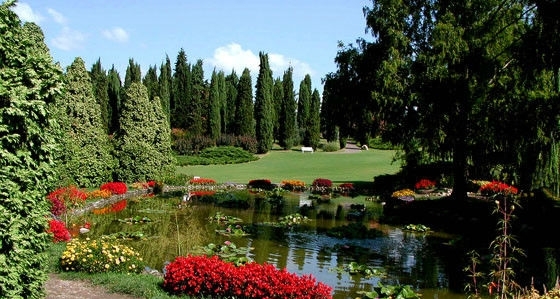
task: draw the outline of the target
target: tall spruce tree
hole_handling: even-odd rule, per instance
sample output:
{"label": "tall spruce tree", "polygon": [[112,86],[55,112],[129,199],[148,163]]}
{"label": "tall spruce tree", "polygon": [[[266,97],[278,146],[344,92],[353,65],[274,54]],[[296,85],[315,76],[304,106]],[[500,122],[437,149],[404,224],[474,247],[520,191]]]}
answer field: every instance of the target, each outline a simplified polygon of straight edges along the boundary
{"label": "tall spruce tree", "polygon": [[108,133],[113,134],[119,129],[120,107],[121,103],[122,83],[120,76],[118,72],[113,65],[109,71],[107,76],[108,82],[108,86],[107,90],[108,96],[108,118],[109,124]]}
{"label": "tall spruce tree", "polygon": [[256,125],[257,153],[267,153],[273,146],[274,105],[273,92],[274,83],[272,77],[272,72],[270,69],[268,59],[268,54],[261,52],[259,53],[260,63],[260,68],[256,86],[256,96],[254,110]]}
{"label": "tall spruce tree", "polygon": [[169,124],[170,122],[170,103],[172,84],[172,72],[171,63],[169,57],[166,55],[165,65],[163,62],[160,67],[160,75],[158,79],[158,85],[159,95],[161,102],[162,108],[166,116]]}
{"label": "tall spruce tree", "polygon": [[235,116],[235,129],[234,134],[241,136],[248,136],[255,137],[255,123],[253,113],[254,110],[253,105],[253,101],[252,80],[249,68],[245,68],[239,80],[237,87],[237,95],[235,107],[236,107]]}
{"label": "tall spruce tree", "polygon": [[44,298],[44,284],[47,279],[47,260],[46,251],[51,241],[46,231],[49,207],[45,197],[53,187],[55,176],[53,170],[56,142],[55,138],[59,133],[51,106],[59,95],[63,88],[61,71],[54,63],[44,42],[44,37],[40,27],[33,24],[22,27],[20,19],[10,10],[16,1],[8,1],[0,4],[0,75],[0,230],[1,241],[0,252],[0,298]]}
{"label": "tall spruce tree", "polygon": [[100,108],[101,114],[101,120],[105,132],[109,134],[109,105],[108,86],[108,82],[107,73],[102,67],[100,59],[98,59],[92,66],[90,72],[90,76],[92,81],[94,96]]}
{"label": "tall spruce tree", "polygon": [[279,117],[279,145],[285,149],[290,149],[296,144],[297,134],[296,116],[297,104],[295,97],[294,85],[292,77],[293,70],[290,66],[284,73],[282,81],[283,85],[283,97]]}
{"label": "tall spruce tree", "polygon": [[226,134],[234,134],[236,129],[235,126],[235,120],[237,107],[236,104],[238,89],[239,78],[234,70],[232,70],[231,74],[227,75],[225,79],[226,83],[226,107],[227,113],[224,114],[226,124],[224,128]]}
{"label": "tall spruce tree", "polygon": [[65,76],[66,88],[64,95],[56,104],[61,116],[61,126],[64,135],[62,140],[63,154],[59,167],[59,174],[62,181],[84,187],[97,187],[103,183],[112,180],[112,173],[114,166],[113,158],[111,154],[112,149],[101,118],[101,108],[94,97],[91,79],[85,67],[84,61],[78,56],[68,68]]}
{"label": "tall spruce tree", "polygon": [[171,150],[171,140],[170,129],[162,109],[159,98],[151,103],[148,99],[148,95],[145,86],[137,82],[133,82],[127,90],[122,103],[120,125],[119,131],[115,134],[116,154],[119,164],[115,171],[115,179],[124,182],[134,182],[158,179],[171,170],[174,163]]}
{"label": "tall spruce tree", "polygon": [[188,128],[189,120],[187,117],[188,113],[188,107],[192,90],[191,70],[190,66],[187,62],[187,57],[185,52],[182,48],[178,53],[175,65],[175,70],[173,74],[173,79],[170,108],[171,110],[171,126],[174,128]]}
{"label": "tall spruce tree", "polygon": [[302,143],[306,146],[311,146],[310,142],[309,127],[309,121],[311,101],[312,90],[311,89],[311,79],[309,75],[306,75],[300,84],[299,89],[298,101],[297,122],[299,134]]}

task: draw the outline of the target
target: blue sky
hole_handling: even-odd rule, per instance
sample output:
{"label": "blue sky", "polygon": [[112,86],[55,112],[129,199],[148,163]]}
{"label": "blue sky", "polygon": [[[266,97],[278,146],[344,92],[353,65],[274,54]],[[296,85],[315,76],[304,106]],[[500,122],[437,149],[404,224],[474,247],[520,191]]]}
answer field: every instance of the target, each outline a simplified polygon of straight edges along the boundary
{"label": "blue sky", "polygon": [[78,56],[85,60],[87,70],[100,57],[103,68],[108,71],[113,64],[119,71],[122,81],[130,58],[141,65],[143,76],[150,65],[160,65],[168,54],[173,66],[180,48],[186,51],[188,62],[194,64],[199,58],[204,61],[205,78],[209,79],[213,69],[222,70],[228,75],[233,68],[240,76],[245,67],[249,68],[253,76],[257,76],[259,63],[258,56],[259,51],[267,53],[274,78],[281,77],[290,64],[294,70],[294,85],[297,90],[305,74],[311,75],[313,87],[322,92],[321,80],[327,73],[336,71],[335,59],[338,41],[353,44],[358,37],[365,37],[365,20],[362,13],[363,6],[371,6],[371,1],[363,0],[229,0],[198,1],[186,0],[139,0],[135,1],[95,0],[84,1],[68,0],[20,0],[14,10],[23,21],[33,21],[41,27],[52,56],[65,68]]}

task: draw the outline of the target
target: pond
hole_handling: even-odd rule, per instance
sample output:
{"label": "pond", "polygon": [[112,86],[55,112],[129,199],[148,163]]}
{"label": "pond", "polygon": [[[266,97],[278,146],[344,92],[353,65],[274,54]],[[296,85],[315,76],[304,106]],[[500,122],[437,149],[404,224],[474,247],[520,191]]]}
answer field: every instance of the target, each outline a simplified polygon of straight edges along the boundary
{"label": "pond", "polygon": [[[466,274],[462,272],[464,259],[451,244],[458,237],[436,231],[422,232],[408,231],[404,227],[382,224],[378,221],[383,211],[383,204],[376,202],[367,202],[365,213],[356,216],[353,203],[364,203],[364,198],[339,197],[328,203],[315,203],[313,207],[300,207],[307,195],[294,193],[284,196],[285,204],[276,207],[266,202],[255,200],[249,208],[227,208],[195,201],[184,203],[181,196],[145,197],[129,200],[121,211],[111,212],[111,207],[97,210],[80,218],[91,223],[91,231],[87,233],[90,238],[108,235],[129,240],[131,246],[138,250],[150,267],[161,271],[166,261],[172,261],[177,255],[201,254],[201,247],[211,243],[221,244],[228,240],[240,247],[253,248],[246,256],[259,263],[266,262],[300,275],[311,274],[319,281],[332,286],[335,299],[357,298],[357,291],[372,291],[380,282],[386,285],[410,285],[425,298],[466,298],[462,292]],[[240,218],[243,222],[239,225],[250,234],[246,236],[225,236],[216,232],[221,228],[207,219],[219,213]],[[300,212],[311,221],[289,228],[275,226],[279,217]],[[352,263],[356,263],[380,270],[380,274],[369,277],[361,274],[351,274],[343,269]],[[356,235],[351,225],[359,225],[369,230],[365,233]],[[332,233],[337,227],[351,227],[338,235]],[[125,205],[121,202],[118,207],[119,211]],[[369,236],[364,236],[368,232],[375,232]]]}

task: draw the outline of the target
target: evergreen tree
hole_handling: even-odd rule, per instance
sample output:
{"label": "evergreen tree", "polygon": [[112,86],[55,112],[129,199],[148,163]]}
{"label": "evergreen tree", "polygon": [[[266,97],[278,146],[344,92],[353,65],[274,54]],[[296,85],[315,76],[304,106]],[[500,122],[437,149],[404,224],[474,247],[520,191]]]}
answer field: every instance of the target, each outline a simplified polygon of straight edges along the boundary
{"label": "evergreen tree", "polygon": [[190,97],[192,93],[192,86],[190,65],[187,62],[187,57],[185,52],[182,48],[178,53],[175,65],[175,71],[173,75],[173,81],[170,106],[171,110],[171,126],[174,128],[187,128],[190,120],[187,118],[188,112],[188,106],[190,101]]}
{"label": "evergreen tree", "polygon": [[121,107],[120,129],[115,135],[116,153],[119,163],[115,172],[117,180],[125,182],[134,182],[159,179],[165,174],[172,170],[173,164],[170,129],[160,104],[160,99],[149,102],[146,87],[140,83],[133,82],[126,92]]}
{"label": "evergreen tree", "polygon": [[226,85],[226,108],[227,112],[223,114],[226,124],[224,128],[226,134],[234,134],[236,129],[235,126],[237,106],[236,107],[237,93],[239,79],[235,71],[232,70],[231,74],[225,77]]}
{"label": "evergreen tree", "polygon": [[241,136],[248,136],[255,137],[255,122],[253,116],[253,100],[252,81],[249,68],[245,68],[239,80],[237,91],[235,118],[235,129],[234,134]]}
{"label": "evergreen tree", "polygon": [[157,74],[157,67],[155,66],[150,66],[147,71],[142,82],[147,89],[150,102],[154,100],[155,97],[159,96],[159,90]]}
{"label": "evergreen tree", "polygon": [[306,75],[300,84],[299,91],[298,102],[297,123],[299,134],[304,146],[311,146],[310,142],[309,127],[309,120],[311,100],[311,93],[312,95],[311,86],[311,79],[309,75]]}
{"label": "evergreen tree", "polygon": [[16,1],[7,1],[0,5],[0,74],[0,234],[1,238],[0,255],[0,298],[44,298],[44,284],[47,279],[47,260],[46,251],[51,242],[45,231],[49,214],[49,206],[44,196],[53,188],[55,175],[52,168],[56,154],[54,150],[56,146],[55,136],[59,133],[51,106],[59,95],[63,87],[60,69],[54,63],[44,42],[44,37],[40,27],[33,25],[21,25],[21,20],[10,10]]}
{"label": "evergreen tree", "polygon": [[189,133],[195,136],[200,136],[204,134],[205,125],[203,120],[206,115],[204,114],[207,110],[206,100],[207,98],[207,90],[204,79],[203,62],[200,58],[192,68],[191,75],[192,92],[190,94],[190,100],[187,104],[187,120]]}
{"label": "evergreen tree", "polygon": [[94,96],[100,108],[101,116],[101,120],[103,127],[105,133],[109,133],[109,106],[108,83],[108,79],[106,71],[102,68],[100,58],[93,65],[90,72],[90,75],[93,87]]}
{"label": "evergreen tree", "polygon": [[141,82],[142,77],[141,73],[141,69],[140,65],[135,62],[133,58],[130,58],[129,61],[126,71],[124,83],[124,87],[125,89],[129,87],[132,83],[137,82]]}
{"label": "evergreen tree", "polygon": [[321,101],[319,91],[315,88],[311,97],[310,113],[309,120],[309,126],[310,144],[313,148],[317,149],[320,143],[321,134],[320,113],[320,109]]}
{"label": "evergreen tree", "polygon": [[274,105],[273,98],[273,91],[274,83],[272,77],[272,72],[270,69],[268,59],[268,54],[261,52],[259,53],[260,63],[260,68],[256,86],[256,96],[254,110],[256,125],[257,153],[267,153],[273,146]]}
{"label": "evergreen tree", "polygon": [[108,108],[109,134],[114,134],[119,128],[120,108],[121,102],[122,82],[119,74],[113,65],[109,71],[107,76],[108,82],[108,86],[107,90],[108,96]]}
{"label": "evergreen tree", "polygon": [[162,63],[160,67],[160,75],[158,79],[158,85],[159,95],[161,102],[162,108],[166,116],[169,124],[170,122],[170,103],[172,83],[172,74],[171,63],[169,58],[166,54],[166,59],[165,64]]}
{"label": "evergreen tree", "polygon": [[225,75],[223,71],[219,71],[217,75],[217,83],[219,92],[220,124],[220,134],[227,134],[227,117],[228,113],[227,90],[227,85]]}
{"label": "evergreen tree", "polygon": [[296,143],[297,136],[296,116],[297,104],[295,98],[294,84],[292,77],[293,70],[290,66],[284,73],[282,82],[283,84],[283,97],[279,117],[279,145],[285,149],[291,149]]}
{"label": "evergreen tree", "polygon": [[282,103],[284,95],[283,88],[283,83],[281,78],[277,77],[274,81],[273,96],[273,102],[274,106],[273,113],[274,111],[273,120],[273,132],[274,140],[280,140],[280,132],[279,134],[280,127],[279,118],[281,111]]}
{"label": "evergreen tree", "polygon": [[76,58],[72,64],[68,67],[66,75],[66,90],[62,98],[56,104],[62,118],[61,125],[64,136],[62,141],[63,155],[59,167],[59,173],[61,177],[61,181],[70,182],[81,187],[99,187],[103,182],[111,181],[114,164],[111,154],[111,147],[101,119],[101,110],[93,94],[91,79],[85,67],[84,61],[80,58]]}
{"label": "evergreen tree", "polygon": [[221,95],[222,91],[220,89],[218,75],[215,69],[212,74],[210,86],[209,103],[208,115],[207,122],[207,131],[208,135],[212,140],[216,141],[220,135],[221,129],[221,118],[220,114],[221,110]]}

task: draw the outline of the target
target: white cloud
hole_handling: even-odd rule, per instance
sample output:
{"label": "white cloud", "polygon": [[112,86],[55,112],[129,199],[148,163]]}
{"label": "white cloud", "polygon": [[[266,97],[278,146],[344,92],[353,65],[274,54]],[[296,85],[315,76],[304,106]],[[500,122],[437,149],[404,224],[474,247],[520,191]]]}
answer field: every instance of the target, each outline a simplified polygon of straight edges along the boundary
{"label": "white cloud", "polygon": [[112,41],[115,41],[120,43],[124,43],[128,41],[129,37],[128,33],[122,28],[120,27],[115,27],[113,28],[108,30],[104,30],[102,33],[104,37]]}
{"label": "white cloud", "polygon": [[68,51],[70,50],[82,48],[83,43],[85,40],[85,35],[78,31],[71,29],[67,27],[64,27],[59,35],[52,40],[52,44],[56,47],[63,50]]}
{"label": "white cloud", "polygon": [[49,15],[53,18],[56,23],[61,24],[66,24],[66,18],[59,12],[51,8],[48,8],[47,11]]}
{"label": "white cloud", "polygon": [[36,12],[34,12],[30,5],[29,5],[25,3],[17,3],[12,9],[19,17],[22,21],[29,22],[33,22],[37,24],[39,24],[44,18],[40,13]]}
{"label": "white cloud", "polygon": [[[216,49],[212,58],[207,59],[205,60],[218,69],[225,71],[226,73],[234,69],[239,76],[245,68],[248,68],[253,76],[258,75],[260,62],[258,55],[247,49],[248,50],[243,49],[242,46],[236,43],[233,43]],[[291,66],[293,69],[293,78],[295,84],[299,84],[297,80],[301,79],[307,74],[313,76],[314,72],[309,65],[295,59],[288,58],[281,54],[269,53],[268,55],[270,68],[273,73],[273,77],[282,77],[285,71]]]}

